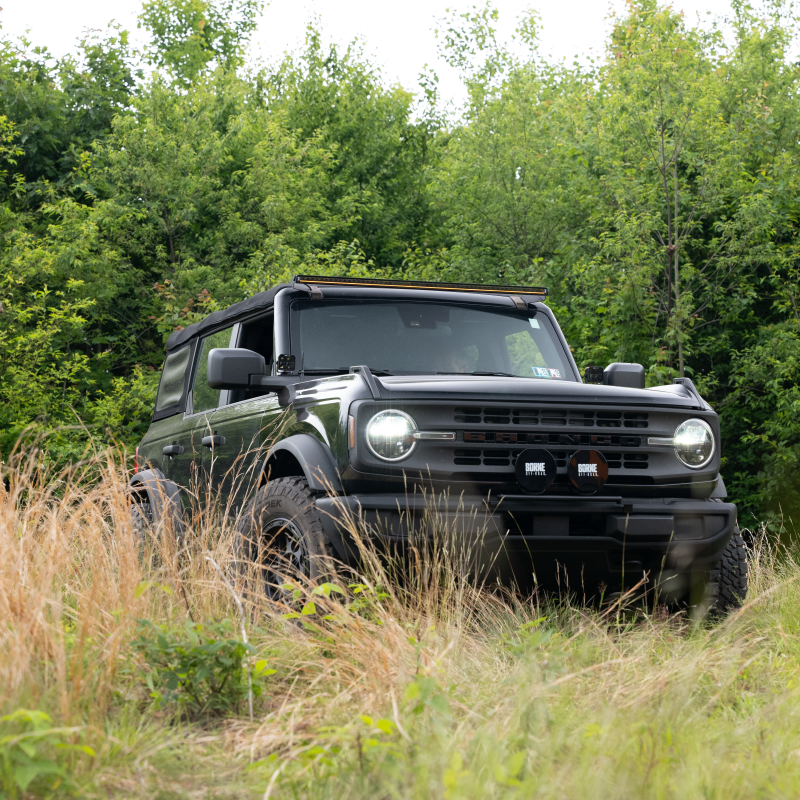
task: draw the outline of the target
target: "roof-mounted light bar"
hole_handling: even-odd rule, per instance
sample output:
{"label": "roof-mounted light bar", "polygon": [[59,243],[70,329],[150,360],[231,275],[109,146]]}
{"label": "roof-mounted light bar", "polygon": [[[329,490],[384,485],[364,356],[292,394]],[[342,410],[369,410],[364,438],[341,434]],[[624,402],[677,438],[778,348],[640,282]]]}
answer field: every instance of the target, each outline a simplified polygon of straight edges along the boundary
{"label": "roof-mounted light bar", "polygon": [[323,276],[295,275],[292,282],[312,285],[347,286],[354,286],[384,288],[440,290],[500,294],[530,294],[544,296],[549,295],[546,287],[527,287],[511,285],[491,285],[419,281],[413,281]]}

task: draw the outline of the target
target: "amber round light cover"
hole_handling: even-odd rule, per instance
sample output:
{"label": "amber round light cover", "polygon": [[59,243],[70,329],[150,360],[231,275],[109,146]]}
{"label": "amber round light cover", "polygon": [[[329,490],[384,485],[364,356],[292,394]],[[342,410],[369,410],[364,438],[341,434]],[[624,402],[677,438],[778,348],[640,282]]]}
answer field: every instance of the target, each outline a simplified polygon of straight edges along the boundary
{"label": "amber round light cover", "polygon": [[580,449],[573,454],[568,464],[568,474],[571,485],[579,494],[594,494],[605,485],[608,478],[608,462],[601,452],[593,449]]}

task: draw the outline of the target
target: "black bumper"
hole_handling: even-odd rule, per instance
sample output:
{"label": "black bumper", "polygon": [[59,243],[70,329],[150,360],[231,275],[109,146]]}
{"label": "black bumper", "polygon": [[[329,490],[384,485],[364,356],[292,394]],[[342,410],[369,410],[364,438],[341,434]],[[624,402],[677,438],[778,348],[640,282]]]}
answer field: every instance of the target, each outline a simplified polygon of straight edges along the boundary
{"label": "black bumper", "polygon": [[567,496],[563,497],[507,495],[500,498],[399,496],[390,494],[365,494],[334,498],[320,498],[317,503],[327,530],[344,560],[353,561],[352,529],[354,525],[380,545],[402,544],[421,539],[456,542],[474,570],[507,583],[555,585],[594,594],[598,586],[616,587],[648,576],[648,582],[673,583],[677,594],[685,593],[686,576],[706,577],[723,553],[736,523],[736,508],[734,504],[705,500]]}

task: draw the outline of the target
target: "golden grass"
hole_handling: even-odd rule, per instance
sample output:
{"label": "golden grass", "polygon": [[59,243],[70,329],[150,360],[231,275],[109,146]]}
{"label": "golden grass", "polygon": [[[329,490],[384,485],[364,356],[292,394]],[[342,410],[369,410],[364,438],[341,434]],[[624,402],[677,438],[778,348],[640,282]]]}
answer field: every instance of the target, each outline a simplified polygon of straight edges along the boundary
{"label": "golden grass", "polygon": [[[444,550],[412,559],[403,584],[366,548],[364,574],[348,578],[374,589],[360,613],[302,588],[304,603],[312,599],[318,608],[299,625],[246,586],[233,565],[234,519],[220,518],[213,508],[198,509],[183,545],[166,531],[152,539],[143,558],[131,528],[124,477],[110,454],[92,462],[92,485],[75,470],[60,476],[41,476],[34,458],[4,465],[0,506],[0,712],[24,708],[47,711],[58,725],[74,727],[67,739],[92,746],[94,755],[73,755],[65,762],[83,796],[140,797],[698,797],[796,796],[800,788],[800,568],[762,534],[751,557],[751,590],[746,608],[720,623],[692,622],[684,616],[611,606],[588,610],[563,599],[536,600],[484,589],[461,579]],[[236,591],[246,595],[248,637],[276,673],[266,680],[251,723],[245,703],[228,717],[185,723],[166,707],[155,709],[139,676],[146,666],[131,645],[137,618],[177,627],[187,620],[239,619],[234,602],[208,555],[236,582]]]}

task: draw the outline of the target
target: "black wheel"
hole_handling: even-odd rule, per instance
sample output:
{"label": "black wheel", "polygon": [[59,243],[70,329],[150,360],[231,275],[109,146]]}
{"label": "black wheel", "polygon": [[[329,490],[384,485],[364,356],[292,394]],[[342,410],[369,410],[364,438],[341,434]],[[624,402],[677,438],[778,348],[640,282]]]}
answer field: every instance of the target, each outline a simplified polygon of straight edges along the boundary
{"label": "black wheel", "polygon": [[262,576],[264,592],[269,599],[286,602],[288,593],[280,587],[288,581],[305,578],[315,582],[332,578],[335,574],[333,548],[324,530],[320,514],[314,503],[315,496],[303,478],[290,477],[273,480],[259,489],[243,511],[237,530],[237,550],[244,569],[248,569],[248,562],[257,564]]}
{"label": "black wheel", "polygon": [[721,613],[726,613],[741,608],[745,600],[748,587],[748,567],[745,543],[737,525],[722,557],[711,573],[710,579],[714,610]]}

